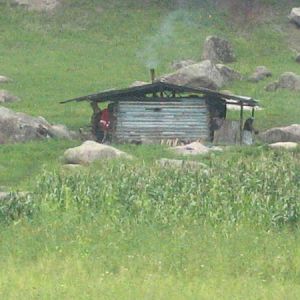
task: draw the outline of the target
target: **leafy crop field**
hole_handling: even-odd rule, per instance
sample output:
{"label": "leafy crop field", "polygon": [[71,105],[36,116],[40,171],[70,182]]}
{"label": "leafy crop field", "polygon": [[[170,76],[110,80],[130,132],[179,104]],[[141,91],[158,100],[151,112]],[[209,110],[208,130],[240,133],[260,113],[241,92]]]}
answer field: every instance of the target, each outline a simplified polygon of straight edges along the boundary
{"label": "leafy crop field", "polygon": [[[256,125],[260,130],[278,125],[287,125],[299,122],[300,111],[297,93],[282,91],[268,93],[263,90],[268,81],[275,80],[282,72],[289,71],[299,72],[299,66],[293,61],[294,52],[290,49],[288,41],[289,34],[295,33],[289,25],[286,17],[291,7],[273,1],[271,13],[266,8],[266,14],[252,22],[235,21],[234,16],[223,10],[217,10],[205,1],[195,6],[174,6],[163,4],[141,4],[115,1],[108,3],[101,1],[65,1],[65,6],[54,14],[41,14],[30,12],[0,4],[0,21],[1,31],[0,40],[1,72],[15,81],[3,87],[21,97],[23,101],[6,105],[10,108],[37,116],[41,115],[51,122],[64,124],[76,130],[89,124],[91,111],[87,103],[62,105],[59,101],[107,89],[125,87],[137,80],[149,80],[149,67],[155,67],[159,76],[171,70],[170,63],[175,60],[189,58],[200,61],[203,43],[207,35],[214,34],[228,38],[233,44],[239,60],[231,66],[247,77],[257,65],[266,65],[274,74],[273,78],[258,84],[254,84],[244,81],[234,83],[226,88],[237,94],[248,95],[260,100],[264,110],[258,112]],[[27,156],[9,147],[0,148],[0,185],[20,186],[28,185]],[[48,152],[49,143],[36,143],[29,159],[33,171],[32,175],[36,175],[43,165],[51,165],[56,164],[54,156],[40,155]],[[50,146],[57,154],[65,145],[58,142]],[[20,165],[18,172],[1,161],[11,161],[11,165],[16,164]],[[27,145],[23,145],[26,154]]]}
{"label": "leafy crop field", "polygon": [[[6,105],[10,108],[37,116],[41,115],[51,122],[64,124],[76,130],[88,126],[91,112],[87,103],[62,105],[59,101],[107,89],[125,87],[137,80],[149,80],[149,67],[155,67],[158,75],[171,71],[170,63],[174,60],[190,58],[199,61],[201,57],[203,43],[207,35],[214,34],[228,38],[234,45],[239,60],[231,66],[246,77],[252,73],[257,65],[266,65],[274,74],[273,78],[258,84],[254,84],[244,81],[234,83],[226,88],[237,94],[248,95],[260,100],[264,109],[257,114],[256,126],[261,130],[278,125],[287,125],[299,122],[300,109],[297,93],[285,91],[270,93],[264,92],[264,87],[269,81],[274,80],[283,72],[290,71],[299,72],[299,67],[293,60],[294,53],[289,46],[289,34],[296,41],[295,31],[289,26],[286,16],[289,12],[290,6],[274,2],[264,15],[250,22],[235,21],[235,16],[223,10],[217,10],[207,2],[193,6],[172,6],[164,4],[141,4],[115,1],[108,3],[101,1],[65,1],[65,7],[54,14],[38,14],[0,4],[0,19],[1,33],[0,37],[1,73],[13,78],[15,81],[2,87],[11,91],[22,98],[20,102]],[[18,186],[28,184],[27,156],[9,147],[0,148],[0,185]],[[40,154],[49,152],[49,143],[36,143],[31,154],[31,165],[30,169],[35,170],[32,174],[36,175],[44,164],[56,164],[54,157]],[[58,142],[50,147],[57,153],[65,145]],[[1,161],[10,161],[21,166],[18,171]],[[23,145],[26,154],[27,145]],[[9,150],[10,156],[5,155]]]}
{"label": "leafy crop field", "polygon": [[[84,169],[69,171],[61,167],[61,157],[65,149],[79,144],[79,141],[50,141],[0,146],[0,187],[14,191],[31,191],[22,201],[16,197],[0,204],[0,299],[298,299],[300,294],[299,229],[300,150],[284,152],[270,150],[261,145],[246,148],[234,147],[222,152],[193,158],[204,165],[194,170],[161,168],[154,162],[160,158],[180,158],[163,146],[116,145],[134,156],[132,161],[104,161]],[[65,124],[75,130],[88,125],[91,112],[86,103],[61,105],[59,101],[111,88],[125,87],[136,80],[149,80],[148,67],[156,67],[157,73],[162,74],[171,70],[170,64],[173,60],[190,58],[200,61],[202,45],[207,35],[216,34],[231,39],[239,60],[231,66],[248,77],[258,65],[266,65],[274,73],[274,77],[256,85],[245,81],[237,82],[225,87],[237,94],[248,95],[260,100],[264,109],[257,113],[256,125],[261,131],[272,126],[299,123],[300,107],[297,93],[285,91],[270,93],[264,92],[264,86],[285,71],[300,73],[288,43],[291,28],[286,18],[290,8],[288,4],[275,1],[262,1],[273,5],[257,19],[246,22],[224,10],[216,10],[208,0],[194,6],[173,6],[155,1],[138,4],[133,1],[66,1],[63,8],[54,14],[38,14],[0,4],[0,73],[12,77],[14,81],[2,87],[21,97],[22,101],[5,106],[36,116],[41,115],[51,122]]]}
{"label": "leafy crop field", "polygon": [[73,299],[227,299],[297,299],[299,292],[299,189],[300,169],[298,152],[290,153],[273,152],[262,149],[258,151],[244,152],[235,160],[231,157],[217,156],[212,159],[206,158],[206,167],[194,171],[162,169],[152,162],[141,164],[139,160],[132,162],[111,162],[102,167],[96,166],[90,170],[58,173],[46,171],[39,179],[33,194],[25,202],[13,201],[0,206],[1,232],[0,255],[6,259],[1,260],[0,295],[1,299],[52,299],[56,298]]}

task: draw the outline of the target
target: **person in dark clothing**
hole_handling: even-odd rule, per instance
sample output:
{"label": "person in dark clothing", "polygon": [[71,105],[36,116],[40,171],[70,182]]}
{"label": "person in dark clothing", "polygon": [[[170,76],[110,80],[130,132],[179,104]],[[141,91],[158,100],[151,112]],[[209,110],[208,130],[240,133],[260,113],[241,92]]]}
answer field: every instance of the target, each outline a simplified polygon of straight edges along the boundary
{"label": "person in dark clothing", "polygon": [[253,133],[258,134],[258,131],[254,129],[254,117],[250,117],[245,121],[243,129],[243,144],[250,145],[253,143]]}
{"label": "person in dark clothing", "polygon": [[91,126],[92,130],[91,130],[94,137],[97,142],[102,142],[102,141],[104,137],[104,133],[101,127],[100,120],[101,122],[101,111],[96,102],[90,102],[93,112],[91,119]]}

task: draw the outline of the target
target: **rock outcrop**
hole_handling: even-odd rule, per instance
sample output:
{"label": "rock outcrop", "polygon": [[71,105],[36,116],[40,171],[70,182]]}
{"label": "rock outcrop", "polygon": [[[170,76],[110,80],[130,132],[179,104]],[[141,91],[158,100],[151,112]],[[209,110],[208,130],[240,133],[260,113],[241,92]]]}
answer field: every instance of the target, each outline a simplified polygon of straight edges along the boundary
{"label": "rock outcrop", "polygon": [[269,70],[264,66],[258,66],[253,74],[249,77],[249,81],[252,82],[258,82],[272,76],[272,72]]}
{"label": "rock outcrop", "polygon": [[241,80],[242,78],[241,74],[238,72],[227,66],[223,64],[216,64],[216,66],[219,71],[220,72],[223,79],[224,83],[225,84],[229,82],[237,80]]}
{"label": "rock outcrop", "polygon": [[11,79],[5,76],[1,75],[0,76],[0,84],[3,83],[8,83],[12,81]]}
{"label": "rock outcrop", "polygon": [[212,151],[222,151],[222,149],[218,147],[210,147],[210,148],[204,145],[199,142],[194,142],[183,146],[179,146],[171,148],[174,151],[178,154],[183,155],[196,155],[207,154]]}
{"label": "rock outcrop", "polygon": [[187,66],[178,70],[173,73],[168,74],[161,77],[158,80],[172,84],[188,86],[194,88],[207,88],[216,90],[221,88],[227,83],[235,79],[240,78],[240,74],[228,67],[223,65],[214,65],[210,60],[206,60],[199,63]]}
{"label": "rock outcrop", "polygon": [[270,144],[282,142],[290,142],[299,143],[300,141],[300,124],[294,124],[294,125],[283,127],[278,127],[270,129],[264,132],[260,133],[259,138],[266,143]]}
{"label": "rock outcrop", "polygon": [[279,143],[274,143],[269,145],[270,148],[277,149],[284,149],[289,150],[296,149],[298,146],[298,144],[293,142],[277,142]]}
{"label": "rock outcrop", "polygon": [[300,91],[300,76],[294,73],[290,72],[286,72],[281,75],[279,79],[278,88],[287,89],[298,91]]}
{"label": "rock outcrop", "polygon": [[196,64],[196,62],[190,59],[186,59],[188,60],[184,60],[176,61],[172,62],[171,66],[175,71],[188,66],[194,64]]}
{"label": "rock outcrop", "polygon": [[269,84],[265,87],[265,90],[268,92],[273,92],[277,90],[278,88],[278,82],[276,81],[277,82],[273,82]]}
{"label": "rock outcrop", "polygon": [[11,0],[11,2],[13,5],[17,5],[22,6],[28,9],[28,10],[39,11],[52,11],[57,8],[60,4],[61,1],[59,0]]}
{"label": "rock outcrop", "polygon": [[0,90],[0,103],[15,102],[20,100],[20,98],[16,96],[15,96],[8,91],[6,90]]}
{"label": "rock outcrop", "polygon": [[13,111],[4,107],[0,107],[0,144],[24,142],[32,140],[42,139],[47,138],[64,138],[69,139],[74,138],[78,138],[77,134],[71,131],[68,131],[66,127],[62,125],[52,125],[47,122],[44,118],[40,117],[33,117],[23,113]]}
{"label": "rock outcrop", "polygon": [[296,8],[293,8],[289,16],[290,21],[299,26],[300,26],[300,7]]}
{"label": "rock outcrop", "polygon": [[204,45],[202,57],[203,60],[210,60],[215,63],[230,63],[236,61],[236,56],[232,47],[232,46],[228,40],[224,39],[214,36],[210,36],[206,38]]}
{"label": "rock outcrop", "polygon": [[110,146],[92,141],[86,141],[81,145],[77,147],[66,150],[64,154],[64,160],[66,164],[78,164],[83,165],[90,164],[98,160],[118,158],[131,158],[131,156],[111,146]]}
{"label": "rock outcrop", "polygon": [[279,80],[274,82],[270,84],[265,88],[267,92],[268,91],[274,91],[278,89],[288,89],[294,91],[300,91],[300,76],[292,72],[285,72],[280,76]]}

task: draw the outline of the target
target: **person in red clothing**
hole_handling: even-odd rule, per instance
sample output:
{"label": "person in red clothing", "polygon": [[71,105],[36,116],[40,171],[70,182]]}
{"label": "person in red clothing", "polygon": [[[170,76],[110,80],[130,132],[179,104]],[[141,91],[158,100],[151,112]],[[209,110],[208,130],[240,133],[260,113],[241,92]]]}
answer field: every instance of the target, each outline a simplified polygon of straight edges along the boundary
{"label": "person in red clothing", "polygon": [[102,143],[106,141],[107,139],[108,133],[110,126],[110,117],[109,110],[110,109],[106,108],[101,111],[100,125],[100,126],[103,131],[104,135],[102,141]]}

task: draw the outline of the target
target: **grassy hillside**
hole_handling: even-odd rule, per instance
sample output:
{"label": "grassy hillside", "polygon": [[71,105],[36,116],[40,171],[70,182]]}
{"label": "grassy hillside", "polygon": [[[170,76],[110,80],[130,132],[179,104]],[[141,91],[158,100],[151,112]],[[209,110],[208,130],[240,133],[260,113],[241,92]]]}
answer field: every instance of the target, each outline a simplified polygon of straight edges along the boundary
{"label": "grassy hillside", "polygon": [[[61,122],[76,128],[87,124],[90,112],[86,104],[58,105],[58,101],[107,89],[124,87],[136,80],[149,80],[149,66],[155,66],[159,75],[170,71],[170,64],[173,60],[185,58],[200,59],[204,40],[207,35],[214,34],[226,37],[232,42],[237,53],[238,61],[231,65],[247,77],[257,65],[265,65],[273,71],[275,80],[283,71],[299,72],[299,66],[293,60],[293,53],[285,41],[284,34],[288,32],[287,17],[290,7],[278,8],[265,17],[265,21],[258,23],[234,23],[233,18],[225,13],[206,6],[197,6],[185,9],[154,5],[144,8],[140,6],[108,5],[99,0],[88,4],[73,3],[53,15],[30,13],[1,6],[0,23],[2,29],[0,47],[1,59],[1,72],[10,76],[16,81],[7,87],[21,97],[24,101],[9,106],[15,109],[36,115],[42,115],[53,122]],[[258,115],[258,123],[261,128],[298,122],[299,110],[297,103],[297,94],[283,91],[274,93],[266,93],[263,89],[267,82],[256,85],[243,82],[226,87],[239,94],[252,96],[261,100],[266,110]]]}
{"label": "grassy hillside", "polygon": [[[299,66],[294,61],[292,52],[287,41],[293,41],[292,46],[296,48],[297,32],[288,25],[287,15],[290,9],[289,5],[273,4],[259,7],[254,19],[242,19],[243,11],[224,10],[224,6],[217,9],[207,2],[199,1],[192,5],[184,6],[145,3],[90,1],[65,1],[65,6],[53,14],[41,14],[30,12],[0,4],[0,58],[0,73],[12,77],[14,82],[3,86],[22,98],[21,102],[6,105],[7,107],[34,115],[42,115],[51,122],[65,124],[75,129],[88,126],[91,112],[87,103],[62,105],[58,101],[107,89],[125,87],[136,80],[149,80],[149,66],[156,68],[158,75],[171,71],[170,64],[173,60],[189,58],[200,60],[203,43],[207,35],[214,34],[227,38],[232,41],[239,60],[231,66],[247,77],[257,65],[266,65],[275,74],[272,79],[256,84],[252,84],[245,81],[234,83],[226,88],[238,94],[248,95],[260,100],[265,110],[258,112],[256,126],[261,130],[272,126],[299,123],[300,110],[297,93],[286,91],[268,93],[264,91],[264,86],[285,71],[299,72]],[[19,184],[24,178],[27,183],[27,168],[38,171],[43,164],[56,164],[55,155],[49,157],[40,153],[49,153],[49,143],[34,143],[33,148],[24,144],[23,156],[12,146],[0,147],[0,166],[3,171],[0,175],[0,184]],[[51,147],[55,153],[61,153],[64,143],[56,142]],[[32,150],[30,158],[26,154],[28,148]],[[19,165],[19,170],[15,172],[13,165]],[[7,161],[11,161],[10,167]]]}
{"label": "grassy hillside", "polygon": [[[62,169],[60,158],[66,148],[79,144],[78,141],[52,141],[0,146],[0,188],[33,192],[24,202],[12,197],[11,202],[0,201],[0,208],[0,299],[293,299],[299,298],[299,226],[300,214],[299,195],[300,169],[299,149],[291,152],[274,151],[261,146],[239,148],[192,159],[203,162],[204,166],[194,171],[160,168],[154,162],[158,157],[177,157],[165,147],[144,145],[123,145],[118,147],[134,156],[132,161],[100,162],[79,172],[72,172]],[[238,61],[231,66],[247,77],[259,65],[265,65],[273,71],[274,78],[261,83],[237,82],[225,87],[238,94],[248,95],[261,100],[264,110],[257,112],[257,127],[261,130],[273,126],[300,122],[299,94],[286,91],[268,93],[264,91],[264,86],[285,71],[300,73],[299,65],[294,62],[291,47],[300,49],[299,32],[289,25],[286,16],[296,1],[255,1],[255,10],[246,13],[241,1],[195,1],[190,5],[175,5],[168,1],[99,1],[65,0],[62,8],[53,14],[39,14],[0,3],[0,74],[12,77],[15,81],[3,86],[22,98],[20,102],[5,106],[34,115],[41,115],[52,122],[65,124],[74,129],[88,125],[91,111],[86,103],[62,105],[58,101],[111,88],[125,87],[135,80],[149,80],[149,66],[156,68],[159,75],[169,71],[172,60],[191,58],[200,61],[203,43],[207,35],[215,34],[228,38],[236,49]],[[219,2],[218,10],[213,4]]]}

